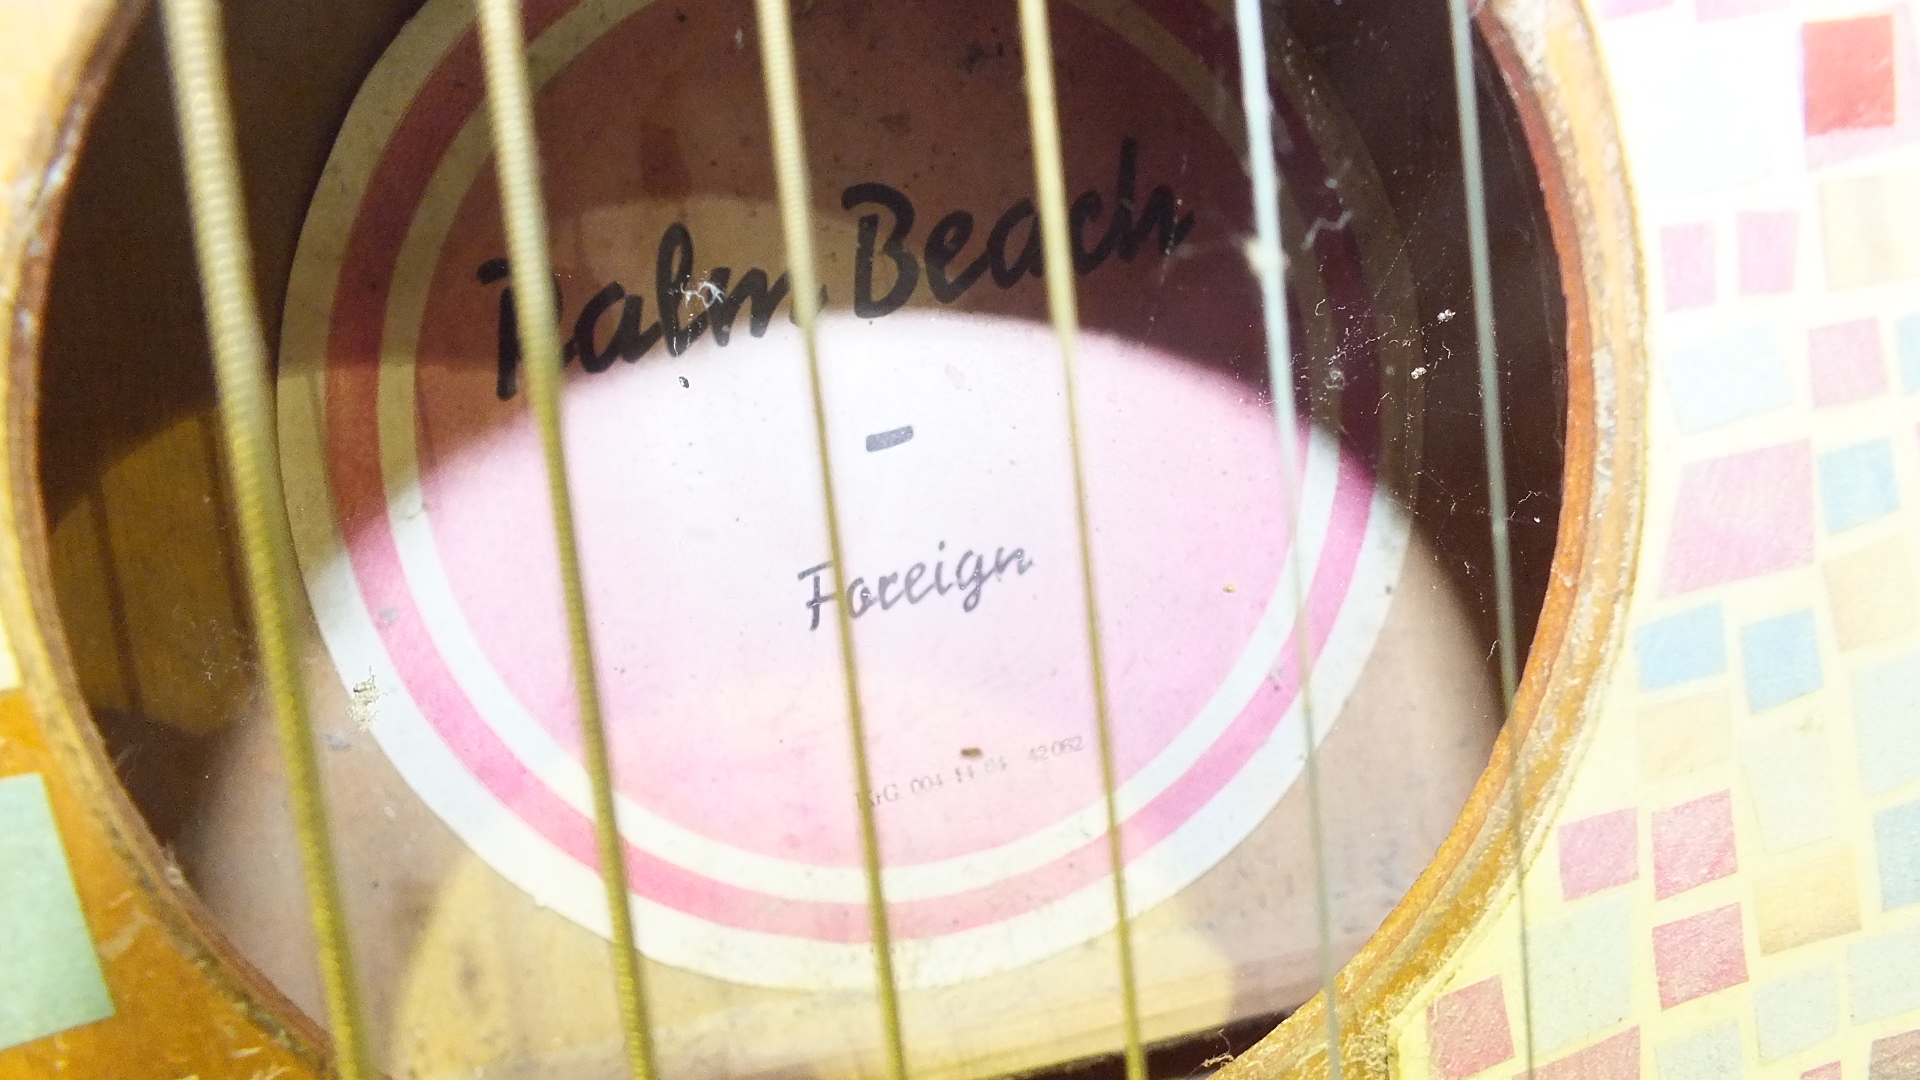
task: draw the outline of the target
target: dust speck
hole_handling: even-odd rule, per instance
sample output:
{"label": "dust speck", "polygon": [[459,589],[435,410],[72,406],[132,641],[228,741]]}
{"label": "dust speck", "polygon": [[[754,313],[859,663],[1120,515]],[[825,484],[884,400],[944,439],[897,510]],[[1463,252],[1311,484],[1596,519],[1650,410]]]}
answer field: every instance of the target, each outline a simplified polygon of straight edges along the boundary
{"label": "dust speck", "polygon": [[366,679],[352,687],[348,707],[349,715],[353,721],[357,730],[363,731],[369,729],[376,718],[373,712],[373,707],[381,695],[375,676],[371,671]]}

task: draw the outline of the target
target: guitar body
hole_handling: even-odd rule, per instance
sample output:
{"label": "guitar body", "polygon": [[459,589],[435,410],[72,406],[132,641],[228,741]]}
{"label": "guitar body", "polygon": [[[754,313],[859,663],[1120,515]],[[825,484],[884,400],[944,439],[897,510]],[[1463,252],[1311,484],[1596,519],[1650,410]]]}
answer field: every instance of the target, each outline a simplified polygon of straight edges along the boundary
{"label": "guitar body", "polygon": [[[1443,9],[1358,1],[1296,5],[1271,36],[1303,415],[1303,520],[1285,529],[1247,236],[1231,14],[1202,3],[1088,0],[1054,8],[1070,199],[1076,197],[1093,577],[1109,657],[1143,1019],[1150,1041],[1218,1030],[1225,1050],[1292,1014],[1225,1069],[1262,1077],[1327,1071],[1315,904],[1331,909],[1344,1071],[1451,1080],[1545,1068],[1583,1076],[1920,1075],[1920,623],[1913,575],[1920,334],[1905,331],[1920,256],[1910,133],[1911,18],[1708,1],[1507,0],[1476,16],[1526,676],[1504,728],[1492,677],[1491,560]],[[1120,1042],[1109,866],[1085,815],[1099,797],[1057,362],[1029,243],[1031,178],[1012,7],[811,3],[796,13],[828,321],[822,333],[836,478],[850,523],[846,597],[834,595],[782,263],[750,4],[530,3],[529,34],[567,366],[569,439],[645,969],[665,1076],[880,1074],[832,609],[854,615],[912,1073],[983,1078],[1113,1052]],[[392,1076],[615,1076],[623,1067],[599,886],[583,829],[550,549],[517,375],[471,18],[463,4],[357,1],[317,12],[236,3],[227,27],[257,264],[277,356],[279,446],[306,592],[307,663],[357,957],[379,1061]],[[280,762],[253,673],[158,35],[132,6],[92,2],[0,12],[13,96],[0,109],[0,289],[7,297],[0,612],[15,674],[0,706],[0,916],[24,928],[0,1002],[0,1076],[321,1076],[327,1067],[318,985]],[[1285,543],[1306,544],[1312,686],[1287,662]],[[1328,874],[1315,872],[1304,747],[1317,737]]]}

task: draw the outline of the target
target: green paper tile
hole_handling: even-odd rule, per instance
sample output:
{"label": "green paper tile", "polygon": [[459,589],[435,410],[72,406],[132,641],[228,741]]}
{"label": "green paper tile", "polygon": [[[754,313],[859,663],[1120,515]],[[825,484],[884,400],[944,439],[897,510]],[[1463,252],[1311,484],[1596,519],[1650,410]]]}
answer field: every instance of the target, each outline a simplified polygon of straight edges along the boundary
{"label": "green paper tile", "polygon": [[42,781],[37,773],[0,779],[0,1050],[113,1015],[114,1010]]}

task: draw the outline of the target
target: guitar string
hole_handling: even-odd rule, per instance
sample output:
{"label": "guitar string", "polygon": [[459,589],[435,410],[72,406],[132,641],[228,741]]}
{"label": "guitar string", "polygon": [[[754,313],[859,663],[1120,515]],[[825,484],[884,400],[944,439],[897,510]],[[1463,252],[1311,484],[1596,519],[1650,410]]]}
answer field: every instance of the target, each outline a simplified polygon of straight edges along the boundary
{"label": "guitar string", "polygon": [[162,6],[174,97],[210,343],[213,354],[228,472],[233,490],[257,649],[288,775],[290,799],[334,1050],[334,1066],[341,1080],[378,1080],[371,1060],[316,753],[310,706],[300,666],[299,585],[272,430],[267,354],[257,304],[233,127],[218,0],[165,0]]}
{"label": "guitar string", "polygon": [[1293,623],[1305,750],[1304,779],[1314,883],[1317,946],[1329,1080],[1341,1080],[1343,1066],[1326,838],[1324,795],[1319,765],[1312,678],[1315,661],[1307,601],[1307,572],[1299,539],[1299,432],[1285,283],[1286,257],[1280,219],[1280,183],[1273,137],[1273,114],[1262,0],[1235,0],[1235,20],[1256,229],[1249,255],[1260,284],[1270,387],[1279,445],[1283,518],[1287,527],[1288,573],[1292,582]]}
{"label": "guitar string", "polygon": [[1061,358],[1086,637],[1094,695],[1094,716],[1114,903],[1127,1080],[1147,1080],[1139,1014],[1138,987],[1127,893],[1124,849],[1117,804],[1113,737],[1098,608],[1077,393],[1077,302],[1068,230],[1066,190],[1046,0],[1019,0],[1019,17],[1042,247],[1042,262],[1050,315]]}
{"label": "guitar string", "polygon": [[[353,1080],[371,1076],[354,978],[293,632],[286,619],[295,577],[274,452],[266,433],[265,349],[253,295],[215,6],[207,0],[165,0],[169,45],[222,409],[261,653],[288,766],[340,1075]],[[642,1080],[653,1077],[650,1038],[626,892],[558,425],[558,334],[551,311],[535,301],[549,275],[517,2],[478,0],[501,181],[531,399],[541,430],[568,611],[570,646],[595,799],[596,833],[614,930],[618,989],[632,1070]],[[1121,954],[1129,1080],[1144,1079],[1122,859],[1074,393],[1075,308],[1066,233],[1064,185],[1044,0],[1020,0],[1050,310],[1064,363],[1085,596]],[[1517,680],[1517,655],[1485,204],[1467,2],[1450,0],[1490,499],[1503,711],[1510,714]],[[817,309],[803,143],[787,13],[781,0],[756,0],[786,240],[808,362],[837,596],[845,587],[815,338]],[[1283,459],[1297,452],[1288,350],[1271,344],[1287,341],[1275,177],[1257,0],[1236,0],[1255,185],[1259,269]],[[878,975],[892,1077],[905,1072],[848,612],[837,604]],[[1339,1046],[1318,791],[1311,791],[1320,941],[1329,1049]],[[1295,604],[1310,789],[1318,788],[1310,700],[1311,653],[1297,571]],[[1282,474],[1290,522],[1297,499],[1292,472]],[[1529,1070],[1534,1059],[1531,1022],[1525,1022]],[[1522,909],[1522,980],[1529,979]],[[1515,752],[1512,773],[1518,810],[1519,760]],[[1330,1074],[1338,1080],[1339,1053],[1329,1052]]]}
{"label": "guitar string", "polygon": [[538,426],[567,623],[568,645],[585,763],[591,786],[596,847],[610,921],[610,954],[629,1070],[634,1080],[654,1080],[655,1062],[640,956],[637,952],[623,845],[616,816],[612,777],[584,591],[561,426],[562,367],[556,314],[550,299],[552,274],[524,45],[524,27],[519,0],[476,0],[499,188],[530,407]]}
{"label": "guitar string", "polygon": [[1504,420],[1499,386],[1482,136],[1479,122],[1470,0],[1448,0],[1451,49],[1459,130],[1485,458],[1489,498],[1489,528],[1493,557],[1501,712],[1508,765],[1508,824],[1512,836],[1521,986],[1521,1023],[1527,1074],[1532,1075],[1535,1065],[1529,930],[1525,900],[1524,861],[1525,854],[1522,734],[1512,725],[1519,670],[1504,442]]}
{"label": "guitar string", "polygon": [[807,367],[814,433],[827,523],[838,645],[845,689],[866,889],[887,1068],[890,1080],[906,1080],[906,1060],[888,914],[886,909],[864,713],[860,696],[849,603],[846,595],[844,546],[836,494],[817,343],[817,322],[821,300],[813,243],[810,187],[788,0],[754,0],[773,150],[777,192],[791,283],[792,310],[800,326]]}

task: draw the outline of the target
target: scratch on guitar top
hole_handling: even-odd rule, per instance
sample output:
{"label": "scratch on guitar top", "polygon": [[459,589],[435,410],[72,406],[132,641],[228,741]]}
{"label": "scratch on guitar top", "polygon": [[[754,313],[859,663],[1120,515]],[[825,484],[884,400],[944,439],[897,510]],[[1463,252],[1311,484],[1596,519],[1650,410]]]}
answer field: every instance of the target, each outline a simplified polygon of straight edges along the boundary
{"label": "scratch on guitar top", "polygon": [[679,290],[679,294],[688,305],[699,303],[703,312],[712,309],[725,300],[725,294],[722,288],[711,280],[704,280],[696,284],[683,285]]}
{"label": "scratch on guitar top", "polygon": [[142,910],[136,908],[122,927],[111,937],[98,943],[97,950],[100,956],[110,962],[116,960],[130,948],[145,928],[157,926]]}

